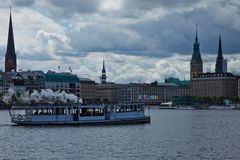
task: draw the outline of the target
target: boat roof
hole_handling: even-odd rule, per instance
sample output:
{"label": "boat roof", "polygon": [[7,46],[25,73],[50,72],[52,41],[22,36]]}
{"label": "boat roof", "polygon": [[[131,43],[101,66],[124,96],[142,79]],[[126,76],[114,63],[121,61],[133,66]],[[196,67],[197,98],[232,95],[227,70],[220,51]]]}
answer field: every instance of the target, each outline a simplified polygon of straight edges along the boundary
{"label": "boat roof", "polygon": [[122,106],[143,105],[143,103],[120,103],[122,104],[108,105],[81,105],[76,104],[74,105],[57,105],[41,104],[36,105],[20,106],[12,106],[12,109],[23,109],[38,108],[40,109],[45,108],[67,108],[65,107],[70,108],[74,107],[83,108],[99,108],[103,109],[107,106],[108,107],[113,106],[115,107]]}

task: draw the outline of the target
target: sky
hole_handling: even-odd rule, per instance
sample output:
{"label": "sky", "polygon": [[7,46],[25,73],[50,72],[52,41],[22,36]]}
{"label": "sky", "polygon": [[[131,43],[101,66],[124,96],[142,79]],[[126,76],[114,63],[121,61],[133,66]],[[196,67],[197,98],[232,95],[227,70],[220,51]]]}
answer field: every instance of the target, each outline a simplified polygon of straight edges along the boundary
{"label": "sky", "polygon": [[218,43],[218,37],[220,33],[222,37],[223,57],[228,60],[228,71],[236,74],[240,74],[240,42],[238,38],[240,37],[240,0],[234,0],[162,0],[51,0],[1,0],[0,9],[0,60],[1,64],[0,68],[4,69],[4,57],[6,49],[9,18],[9,6],[12,5],[12,15],[15,43],[15,48],[17,56],[18,69],[27,70],[41,70],[45,71],[52,70],[58,71],[58,65],[61,72],[68,72],[71,66],[73,73],[81,77],[89,78],[99,82],[99,76],[101,76],[102,64],[104,58],[107,75],[107,81],[119,83],[138,82],[150,82],[155,81],[162,82],[165,78],[172,77],[176,77],[182,79],[189,79],[190,62],[197,23],[198,27],[198,35],[200,43],[200,50],[204,65],[204,72],[214,72]]}

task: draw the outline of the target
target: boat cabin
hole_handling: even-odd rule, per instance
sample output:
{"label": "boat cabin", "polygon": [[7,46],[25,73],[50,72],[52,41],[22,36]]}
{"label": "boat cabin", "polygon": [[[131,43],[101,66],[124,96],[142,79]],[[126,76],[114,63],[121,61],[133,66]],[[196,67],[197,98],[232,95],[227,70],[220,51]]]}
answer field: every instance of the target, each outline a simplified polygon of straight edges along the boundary
{"label": "boat cabin", "polygon": [[77,105],[61,106],[44,105],[32,106],[13,106],[10,112],[12,118],[12,122],[22,121],[37,122],[56,122],[67,123],[83,121],[99,121],[112,120],[144,116],[144,111],[145,109],[143,104],[121,104],[117,105],[97,105],[81,106]]}

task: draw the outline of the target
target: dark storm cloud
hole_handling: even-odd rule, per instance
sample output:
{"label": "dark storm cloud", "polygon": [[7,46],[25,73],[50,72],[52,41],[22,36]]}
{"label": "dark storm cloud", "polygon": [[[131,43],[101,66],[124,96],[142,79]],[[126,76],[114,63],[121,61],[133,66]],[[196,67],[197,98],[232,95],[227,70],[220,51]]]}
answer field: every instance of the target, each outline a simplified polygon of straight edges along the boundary
{"label": "dark storm cloud", "polygon": [[92,13],[96,12],[100,1],[98,0],[60,0],[43,0],[45,3],[46,4],[42,6],[55,16],[59,18],[60,15],[62,18],[67,18],[71,17],[74,13],[84,13],[82,14]]}
{"label": "dark storm cloud", "polygon": [[13,1],[14,3],[14,5],[19,6],[29,6],[33,5],[34,1],[35,0],[17,0]]}
{"label": "dark storm cloud", "polygon": [[190,6],[194,4],[198,3],[201,1],[196,2],[195,0],[164,0],[133,0],[129,0],[125,5],[126,8],[134,8],[144,10],[144,9],[148,10],[154,8],[162,7],[173,8],[181,6]]}
{"label": "dark storm cloud", "polygon": [[[77,18],[82,18],[89,17],[86,19],[94,24],[85,26],[83,30],[71,29],[66,31],[71,41],[71,45],[74,51],[69,53],[70,56],[79,55],[71,53],[78,53],[81,55],[88,52],[112,52],[124,54],[141,55],[145,55],[157,57],[168,57],[175,53],[192,55],[192,46],[195,34],[195,24],[198,24],[199,39],[202,53],[207,53],[216,54],[218,42],[218,34],[222,33],[223,50],[225,54],[240,53],[240,45],[238,39],[240,36],[240,23],[238,20],[240,17],[240,2],[231,0],[227,1],[220,0],[216,1],[204,0],[200,1],[188,0],[183,1],[179,0],[124,0],[121,9],[116,11],[103,11],[99,9],[101,4],[106,1],[98,0],[45,0],[34,1],[28,0],[16,1],[16,5],[28,5],[35,4],[45,9],[51,14],[59,20],[63,19],[68,20],[74,25],[79,22]],[[155,11],[163,9],[163,15],[156,15],[161,13]],[[130,21],[122,24],[118,23],[126,19]],[[152,11],[151,16],[144,17]],[[99,22],[99,17],[104,20]],[[64,55],[68,55],[67,51]],[[137,35],[130,35],[133,33]]]}

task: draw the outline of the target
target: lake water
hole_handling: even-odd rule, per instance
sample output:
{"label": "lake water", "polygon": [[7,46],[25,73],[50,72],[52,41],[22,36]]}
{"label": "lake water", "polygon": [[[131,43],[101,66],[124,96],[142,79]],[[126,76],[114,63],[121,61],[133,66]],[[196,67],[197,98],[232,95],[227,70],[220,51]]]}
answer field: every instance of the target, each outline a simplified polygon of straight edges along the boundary
{"label": "lake water", "polygon": [[103,160],[107,159],[111,160],[126,159],[132,160],[161,159],[180,159],[184,160],[207,159],[240,159],[240,111],[194,110],[163,110],[153,109],[151,112],[151,124],[131,125],[101,126],[91,126],[87,127],[77,126],[72,127],[66,126],[54,126],[28,127],[12,125],[7,111],[0,111],[0,159],[51,159],[55,160],[62,159],[77,160],[82,159],[87,160],[98,159]]}

